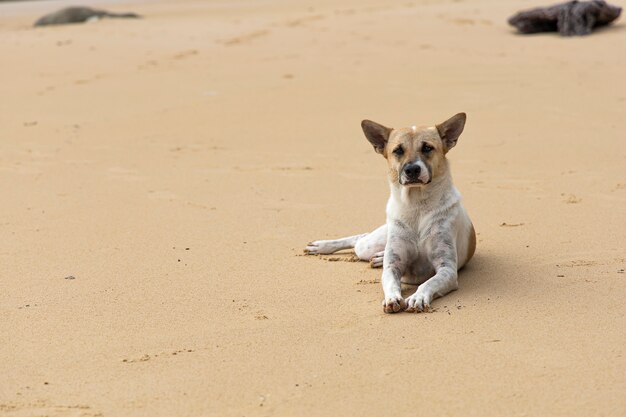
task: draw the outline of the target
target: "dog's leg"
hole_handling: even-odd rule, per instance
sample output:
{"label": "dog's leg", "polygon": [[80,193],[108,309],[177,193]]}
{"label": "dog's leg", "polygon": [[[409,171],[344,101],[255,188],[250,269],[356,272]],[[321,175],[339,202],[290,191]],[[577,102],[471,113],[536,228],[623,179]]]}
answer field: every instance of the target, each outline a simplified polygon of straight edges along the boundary
{"label": "dog's leg", "polygon": [[402,311],[406,308],[406,303],[401,294],[401,279],[404,274],[411,259],[415,257],[417,248],[417,242],[411,238],[410,229],[405,225],[397,220],[388,225],[388,238],[384,253],[383,264],[383,271],[381,280],[385,298],[383,302],[383,308],[386,313],[394,313]]}
{"label": "dog's leg", "polygon": [[383,251],[386,243],[387,235],[387,226],[383,225],[370,233],[362,234],[334,240],[321,240],[312,242],[308,244],[304,251],[307,254],[315,255],[318,254],[330,254],[340,250],[349,249],[354,248],[356,254],[361,260],[370,261],[378,252]]}
{"label": "dog's leg", "polygon": [[358,240],[355,246],[355,252],[359,259],[370,262],[370,264],[373,268],[382,266],[383,256],[383,252],[385,248],[387,240],[387,225],[385,224]]}
{"label": "dog's leg", "polygon": [[436,298],[441,297],[458,288],[458,282],[456,245],[454,239],[451,235],[449,228],[444,227],[434,232],[427,245],[429,249],[429,257],[436,272],[434,276],[429,279],[419,286],[415,293],[406,299],[407,311],[414,312],[429,311],[432,300]]}
{"label": "dog's leg", "polygon": [[444,266],[439,268],[434,276],[419,286],[416,292],[406,299],[407,311],[412,312],[416,312],[429,311],[432,300],[436,298],[441,297],[458,288],[457,272],[455,267],[448,266]]}
{"label": "dog's leg", "polygon": [[304,250],[305,253],[310,255],[331,254],[340,250],[349,249],[353,249],[359,240],[368,234],[362,234],[334,240],[320,240],[309,243]]}

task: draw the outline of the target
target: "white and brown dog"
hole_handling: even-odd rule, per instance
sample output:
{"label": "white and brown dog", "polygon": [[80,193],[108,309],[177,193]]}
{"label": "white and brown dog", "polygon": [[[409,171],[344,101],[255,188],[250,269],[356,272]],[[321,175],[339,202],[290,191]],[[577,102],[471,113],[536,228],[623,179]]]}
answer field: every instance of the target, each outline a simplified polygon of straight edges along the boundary
{"label": "white and brown dog", "polygon": [[[430,127],[417,127],[393,129],[365,119],[361,124],[365,135],[376,151],[387,159],[390,194],[386,209],[387,223],[370,233],[333,240],[321,240],[310,243],[304,251],[308,254],[329,254],[340,250],[353,248],[361,260],[370,261],[372,267],[383,267],[382,284],[384,293],[383,310],[388,313],[396,313],[404,310],[416,312],[427,311],[433,299],[440,297],[458,288],[457,271],[467,263],[474,254],[476,242],[475,232],[471,221],[461,202],[461,196],[453,185],[446,153],[455,145],[464,128],[466,117],[465,113],[459,113],[443,123]],[[418,285],[416,292],[405,300],[401,294],[401,282]]]}

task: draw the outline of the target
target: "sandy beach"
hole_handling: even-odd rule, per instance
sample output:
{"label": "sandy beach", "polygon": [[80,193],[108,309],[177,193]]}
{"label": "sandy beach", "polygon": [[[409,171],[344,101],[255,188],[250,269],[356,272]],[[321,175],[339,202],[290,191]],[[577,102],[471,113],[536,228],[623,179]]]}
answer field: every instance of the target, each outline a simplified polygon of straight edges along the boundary
{"label": "sandy beach", "polygon": [[[506,18],[520,9],[547,4],[540,1],[316,1],[87,1],[113,11],[133,11],[145,16],[139,20],[111,19],[85,24],[32,29],[35,19],[73,1],[0,3],[0,50],[2,54],[0,97],[0,417],[238,416],[623,416],[626,412],[626,146],[626,24],[623,17],[614,25],[583,38],[562,38],[554,34],[520,36],[507,25]],[[372,151],[359,126],[365,117],[393,127],[436,124],[461,111],[469,115],[465,131],[449,155],[453,176],[478,233],[477,255],[459,274],[460,289],[434,302],[432,314],[383,314],[380,272],[346,253],[329,256],[303,256],[306,242],[367,232],[383,223],[388,190],[385,160]]]}

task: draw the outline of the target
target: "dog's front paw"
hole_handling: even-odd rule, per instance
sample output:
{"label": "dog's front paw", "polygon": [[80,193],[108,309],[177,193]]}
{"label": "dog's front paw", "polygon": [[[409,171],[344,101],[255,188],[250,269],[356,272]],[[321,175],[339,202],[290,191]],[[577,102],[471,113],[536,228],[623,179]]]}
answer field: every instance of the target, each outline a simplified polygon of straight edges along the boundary
{"label": "dog's front paw", "polygon": [[430,304],[433,298],[432,295],[426,293],[418,288],[418,290],[412,295],[406,299],[407,312],[426,312],[430,311]]}
{"label": "dog's front paw", "polygon": [[389,297],[384,300],[382,304],[383,305],[383,309],[385,313],[395,313],[400,312],[405,310],[407,306],[405,300],[400,296],[395,297]]}

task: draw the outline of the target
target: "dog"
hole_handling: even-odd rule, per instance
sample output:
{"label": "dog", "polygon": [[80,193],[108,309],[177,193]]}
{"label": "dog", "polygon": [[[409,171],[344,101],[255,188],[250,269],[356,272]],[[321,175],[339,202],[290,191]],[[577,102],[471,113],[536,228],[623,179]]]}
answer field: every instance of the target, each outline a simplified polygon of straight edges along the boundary
{"label": "dog", "polygon": [[[458,288],[458,271],[473,257],[476,246],[476,237],[474,227],[461,201],[461,195],[453,185],[448,161],[445,156],[456,144],[465,126],[466,113],[458,113],[444,122],[430,127],[389,128],[369,120],[363,120],[361,124],[364,134],[375,150],[387,160],[390,195],[386,208],[386,223],[372,232],[334,240],[320,240],[309,243],[304,250],[308,254],[330,254],[340,250],[353,249],[360,260],[369,261],[372,267],[382,267],[383,309],[386,313],[429,311],[432,301]],[[401,282],[419,286],[414,294],[405,299],[401,296]]]}

